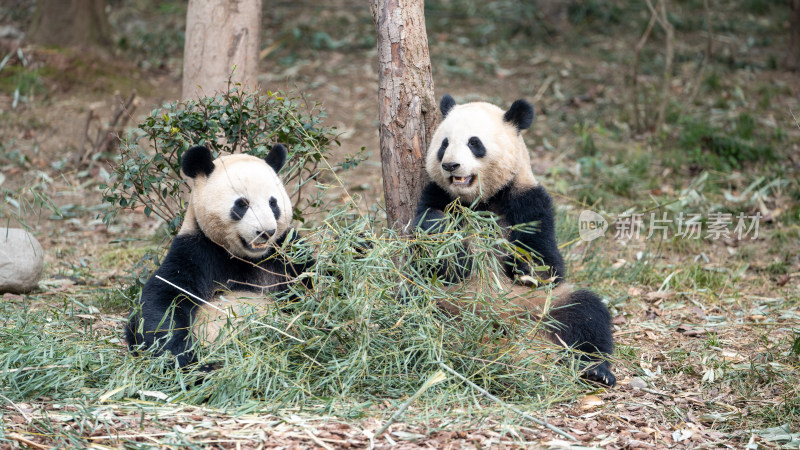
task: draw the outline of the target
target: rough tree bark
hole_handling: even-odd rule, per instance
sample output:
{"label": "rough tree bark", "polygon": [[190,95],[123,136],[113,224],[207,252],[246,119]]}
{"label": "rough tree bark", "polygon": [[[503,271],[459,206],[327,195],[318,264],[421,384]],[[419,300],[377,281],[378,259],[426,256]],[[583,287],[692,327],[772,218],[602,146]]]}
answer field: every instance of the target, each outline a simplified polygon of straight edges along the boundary
{"label": "rough tree bark", "polygon": [[424,0],[370,0],[371,8],[376,27],[379,64],[379,130],[383,181],[388,223],[391,227],[404,228],[413,217],[415,207],[427,178],[424,169],[425,156],[436,119],[436,106],[424,16]]}
{"label": "rough tree bark", "polygon": [[796,71],[800,70],[800,0],[788,0],[790,10],[789,13],[789,23],[790,43],[786,59],[787,68]]}
{"label": "rough tree bark", "polygon": [[229,76],[233,73],[232,81],[240,83],[246,87],[255,88],[257,84],[259,50],[260,42],[259,38],[262,13],[262,0],[189,0],[187,11],[182,98],[186,100],[203,96],[209,96],[226,90]]}
{"label": "rough tree bark", "polygon": [[110,48],[112,43],[110,27],[105,10],[106,0],[38,0],[28,35],[28,39],[31,43],[43,45],[53,45],[65,47],[91,47],[105,49]]}

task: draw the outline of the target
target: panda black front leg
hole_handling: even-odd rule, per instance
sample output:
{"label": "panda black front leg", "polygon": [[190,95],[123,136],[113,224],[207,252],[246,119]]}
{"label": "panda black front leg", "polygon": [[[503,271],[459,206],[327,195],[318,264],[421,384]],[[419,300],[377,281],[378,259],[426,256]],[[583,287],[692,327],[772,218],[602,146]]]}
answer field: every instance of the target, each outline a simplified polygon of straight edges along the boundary
{"label": "panda black front leg", "polygon": [[[417,212],[413,222],[414,227],[430,234],[435,234],[443,232],[445,228],[446,215],[444,211],[455,199],[449,194],[436,184],[431,182],[423,189],[423,193],[417,208]],[[465,244],[460,244],[455,256],[449,259],[442,259],[432,267],[439,279],[447,283],[455,283],[465,280],[471,273],[471,264]]]}
{"label": "panda black front leg", "polygon": [[412,225],[430,233],[439,233],[443,231],[444,225],[441,219],[445,217],[444,212],[448,205],[454,201],[454,198],[447,192],[435,183],[429,182],[424,188],[421,197],[417,206],[416,213]]}
{"label": "panda black front leg", "polygon": [[[516,193],[506,188],[495,196],[502,214],[512,227],[516,225],[536,222],[536,229],[532,231],[513,229],[508,237],[509,242],[528,251],[533,253],[540,258],[542,263],[550,268],[547,278],[554,277],[562,280],[565,275],[565,265],[557,244],[555,230],[555,222],[552,201],[548,193],[540,184],[536,186]],[[507,275],[512,279],[516,275],[530,275],[530,269],[526,261],[522,259],[512,257],[506,268]]]}
{"label": "panda black front leg", "polygon": [[176,357],[181,368],[197,361],[192,350],[193,339],[192,327],[192,315],[197,304],[176,288],[156,277],[157,276],[191,292],[201,298],[207,298],[214,278],[208,273],[216,260],[211,243],[201,235],[191,234],[176,237],[171,244],[170,249],[162,264],[144,286],[141,295],[140,310],[135,310],[130,319],[127,331],[129,348],[134,351],[140,346],[144,349],[154,348],[154,354],[159,355],[167,351]]}
{"label": "panda black front leg", "polygon": [[[468,278],[471,273],[471,262],[464,243],[459,243],[454,256],[450,258],[440,258],[434,263],[430,263],[429,271],[436,274],[436,277],[443,282],[451,284],[460,282]],[[442,232],[445,226],[444,221],[446,217],[442,211],[430,209],[415,219],[419,229],[429,234],[437,234]]]}
{"label": "panda black front leg", "polygon": [[186,299],[180,300],[181,294],[175,290],[174,296],[169,297],[176,299],[166,301],[166,296],[151,296],[142,302],[142,312],[133,312],[126,330],[126,338],[132,351],[135,355],[138,349],[144,350],[153,349],[153,354],[158,356],[168,352],[175,356],[179,367],[185,367],[195,362],[195,358],[191,349],[192,345],[191,324],[191,310],[184,305],[190,302]]}
{"label": "panda black front leg", "polygon": [[613,341],[610,314],[598,295],[588,290],[579,290],[571,293],[562,304],[550,311],[550,316],[559,324],[554,332],[558,341],[562,341],[576,351],[583,364],[583,377],[613,387],[616,383],[616,379],[611,371],[609,362],[604,359],[613,353]]}

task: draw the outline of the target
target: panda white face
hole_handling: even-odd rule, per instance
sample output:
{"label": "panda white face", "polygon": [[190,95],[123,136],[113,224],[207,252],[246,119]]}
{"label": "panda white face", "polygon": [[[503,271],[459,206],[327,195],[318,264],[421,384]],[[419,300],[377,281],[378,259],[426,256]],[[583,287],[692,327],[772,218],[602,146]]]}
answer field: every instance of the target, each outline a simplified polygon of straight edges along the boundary
{"label": "panda white face", "polygon": [[[479,198],[488,199],[516,178],[519,173],[530,174],[530,158],[519,130],[529,127],[533,114],[532,106],[523,101],[516,102],[508,112],[488,103],[476,102],[457,106],[448,94],[442,100],[440,108],[445,117],[434,134],[426,158],[426,170],[433,181],[452,195],[469,204]],[[516,116],[520,113],[526,116],[521,118]]]}
{"label": "panda white face", "polygon": [[[269,155],[266,161],[250,155],[227,155],[213,161],[213,168],[206,174],[209,162],[204,154],[201,160],[193,160],[187,151],[188,164],[200,169],[196,176],[189,206],[199,227],[208,238],[237,256],[252,259],[265,256],[274,246],[275,241],[287,232],[292,213],[291,202],[282,182],[271,164]],[[190,176],[194,175],[191,166],[187,171],[187,158],[184,157],[184,171]],[[283,153],[278,170],[285,160],[285,148],[281,147]]]}

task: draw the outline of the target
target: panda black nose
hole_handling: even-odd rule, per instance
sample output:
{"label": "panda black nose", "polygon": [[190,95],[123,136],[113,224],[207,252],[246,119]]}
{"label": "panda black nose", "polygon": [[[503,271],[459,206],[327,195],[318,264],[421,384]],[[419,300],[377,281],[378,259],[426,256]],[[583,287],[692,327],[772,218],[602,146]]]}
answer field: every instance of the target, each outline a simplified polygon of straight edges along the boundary
{"label": "panda black nose", "polygon": [[275,234],[276,230],[274,229],[270,229],[266,230],[263,230],[259,232],[258,236],[268,238]]}
{"label": "panda black nose", "polygon": [[458,163],[442,163],[442,167],[445,171],[452,172],[456,170],[461,165]]}

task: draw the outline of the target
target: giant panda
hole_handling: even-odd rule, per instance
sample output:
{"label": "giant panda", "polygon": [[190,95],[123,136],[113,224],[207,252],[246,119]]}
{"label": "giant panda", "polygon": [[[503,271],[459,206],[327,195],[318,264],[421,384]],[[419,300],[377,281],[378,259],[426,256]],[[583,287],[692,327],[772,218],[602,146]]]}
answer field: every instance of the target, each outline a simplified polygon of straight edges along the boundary
{"label": "giant panda", "polygon": [[[502,287],[503,299],[511,299],[516,314],[504,313],[504,319],[511,315],[537,317],[545,302],[551,301],[550,317],[558,324],[548,329],[548,337],[555,342],[573,348],[583,364],[583,377],[614,387],[616,380],[605,357],[613,352],[610,313],[597,294],[586,290],[571,291],[564,281],[565,265],[556,242],[553,205],[550,196],[533,175],[530,157],[521,132],[531,126],[534,116],[534,108],[524,100],[516,100],[507,111],[489,103],[477,102],[458,105],[450,95],[445,95],[439,103],[443,119],[434,133],[427,153],[425,169],[432,180],[423,188],[413,223],[418,232],[433,233],[443,231],[443,218],[450,212],[457,214],[458,208],[447,208],[453,201],[471,209],[494,213],[509,243],[537,256],[542,264],[532,264],[538,270],[532,271],[530,262],[515,255],[506,255],[501,259],[505,272]],[[454,257],[437,262],[433,269],[440,280],[449,285],[474,283],[468,255],[469,242],[465,242],[462,250]],[[531,281],[537,278],[551,284],[552,290],[531,289]],[[439,302],[441,308],[456,314],[460,304]],[[536,222],[536,231],[525,231],[514,225]]]}
{"label": "giant panda", "polygon": [[271,302],[270,294],[288,290],[290,284],[314,261],[309,259],[302,262],[289,260],[283,251],[300,237],[290,226],[292,204],[283,184],[277,173],[286,162],[287,149],[276,143],[264,159],[244,154],[225,155],[214,160],[209,149],[203,146],[192,147],[183,154],[181,163],[184,174],[194,180],[191,195],[182,225],[161,265],[143,287],[140,299],[129,316],[126,337],[130,349],[135,353],[151,347],[156,355],[169,352],[177,358],[177,364],[183,368],[198,360],[192,348],[196,340],[213,340],[228,320],[227,310],[248,304],[258,307]]}

